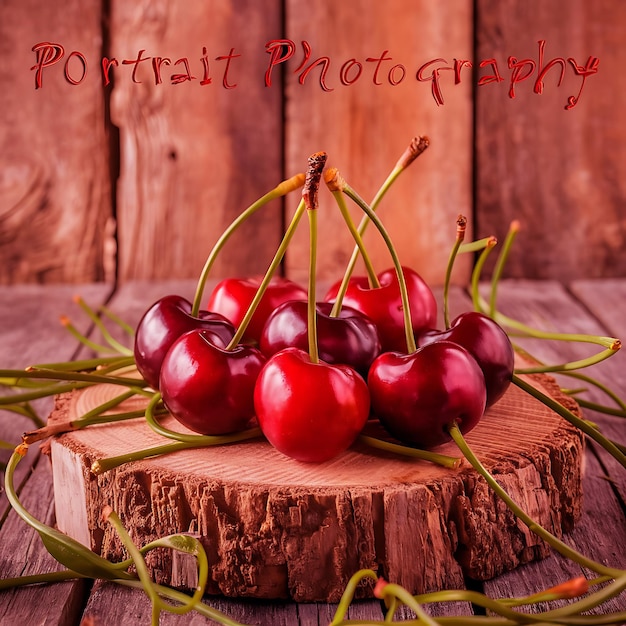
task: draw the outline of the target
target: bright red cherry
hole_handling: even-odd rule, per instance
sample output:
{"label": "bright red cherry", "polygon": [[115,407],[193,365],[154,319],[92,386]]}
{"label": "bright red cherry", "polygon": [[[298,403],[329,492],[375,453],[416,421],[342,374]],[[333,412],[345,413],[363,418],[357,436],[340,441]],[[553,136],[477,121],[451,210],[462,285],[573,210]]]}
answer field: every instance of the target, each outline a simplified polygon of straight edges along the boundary
{"label": "bright red cherry", "polygon": [[467,349],[475,359],[482,370],[485,378],[487,393],[487,406],[493,405],[505,392],[511,382],[514,368],[514,351],[507,333],[491,318],[479,312],[469,311],[460,315],[453,320],[449,329],[441,331],[431,330],[419,334],[417,338],[418,345],[423,346],[436,341],[447,340],[460,345]]}
{"label": "bright red cherry", "polygon": [[254,403],[253,396],[256,380],[265,362],[263,355],[255,348],[241,344],[231,350],[226,350],[214,341],[219,338],[211,330],[197,329],[184,334],[175,341],[163,360],[160,377],[160,390],[165,405],[172,415],[182,424],[195,432],[207,435],[221,435],[243,430],[254,416]]}
{"label": "bright red cherry", "polygon": [[[407,352],[407,345],[404,324],[404,319],[399,285],[395,269],[388,269],[378,274],[380,288],[370,288],[367,277],[363,276],[352,277],[342,303],[360,311],[371,319],[377,326],[381,340],[383,352],[390,351]],[[402,270],[407,286],[413,331],[417,333],[424,329],[435,327],[437,319],[437,303],[432,291],[423,279],[412,269],[403,266]],[[340,286],[339,282],[330,288],[324,299],[328,301],[334,301]]]}
{"label": "bright red cherry", "polygon": [[[376,325],[368,318],[358,311],[349,307],[342,307],[337,317],[331,317],[332,303],[318,302],[316,308],[318,350],[320,359],[328,363],[350,365],[365,377],[371,363],[381,351],[381,345]],[[268,357],[285,348],[292,346],[308,351],[308,305],[306,301],[289,301],[279,306],[268,318],[260,338],[259,348]]]}
{"label": "bright red cherry", "polygon": [[212,331],[215,343],[224,347],[229,343],[235,333],[235,329],[231,323],[221,315],[207,311],[200,311],[198,317],[191,316],[192,305],[189,301],[179,295],[169,295],[162,298],[155,303],[145,312],[136,329],[134,348],[134,355],[137,369],[149,385],[154,389],[158,389],[161,364],[167,352],[175,340],[185,333],[195,328],[204,328]]}
{"label": "bright red cherry", "polygon": [[[221,314],[229,320],[235,327],[239,326],[255,296],[263,277],[253,277],[251,278],[227,278],[217,284],[210,295],[208,303],[208,309]],[[246,330],[246,337],[258,342],[265,322],[270,313],[284,302],[291,300],[307,300],[308,293],[306,289],[294,282],[281,277],[272,277]]]}
{"label": "bright red cherry", "polygon": [[442,341],[433,343],[408,354],[393,352],[382,353],[373,363],[368,374],[368,386],[370,391],[372,412],[391,435],[406,444],[424,448],[431,448],[450,440],[449,427],[455,422],[465,434],[477,425],[484,412],[486,404],[486,391],[484,377],[478,364],[466,349],[452,342]]}
{"label": "bright red cherry", "polygon": [[363,378],[353,369],[348,366],[327,364],[322,361],[312,362],[308,353],[297,348],[287,348],[270,357],[259,376],[254,393],[254,400],[259,426],[270,443],[283,454],[302,462],[322,462],[332,459],[344,451],[353,443],[368,419],[370,402],[367,386]]}

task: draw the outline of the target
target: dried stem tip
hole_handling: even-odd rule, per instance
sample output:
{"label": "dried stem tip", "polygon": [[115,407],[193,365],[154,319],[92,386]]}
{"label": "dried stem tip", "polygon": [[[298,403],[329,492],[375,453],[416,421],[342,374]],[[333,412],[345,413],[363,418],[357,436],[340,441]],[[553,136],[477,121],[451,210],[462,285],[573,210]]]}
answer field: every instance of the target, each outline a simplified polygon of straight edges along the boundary
{"label": "dried stem tip", "polygon": [[318,208],[318,191],[322,173],[326,162],[327,156],[326,152],[317,152],[310,156],[308,160],[308,166],[302,194],[307,210],[313,210]]}
{"label": "dried stem tip", "polygon": [[344,190],[346,185],[345,180],[339,172],[337,168],[333,167],[326,170],[324,174],[324,179],[326,184],[328,188],[331,192],[342,191]]}
{"label": "dried stem tip", "polygon": [[457,240],[462,242],[464,240],[467,223],[467,219],[464,215],[459,214],[457,218]]}
{"label": "dried stem tip", "polygon": [[403,169],[406,168],[429,147],[430,141],[428,137],[424,136],[418,136],[413,138],[411,142],[399,159],[395,167]]}

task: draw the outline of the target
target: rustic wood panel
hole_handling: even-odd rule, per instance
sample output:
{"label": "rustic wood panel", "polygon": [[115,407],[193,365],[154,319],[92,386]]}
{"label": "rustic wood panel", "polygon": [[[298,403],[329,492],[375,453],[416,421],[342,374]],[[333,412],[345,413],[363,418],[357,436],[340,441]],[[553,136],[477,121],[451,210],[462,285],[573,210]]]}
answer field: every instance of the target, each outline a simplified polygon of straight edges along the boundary
{"label": "rustic wood panel", "polygon": [[[472,59],[472,2],[458,2],[451,6],[419,0],[391,0],[373,10],[368,1],[338,3],[328,0],[312,3],[301,0],[287,0],[287,36],[297,45],[293,57],[282,65],[286,68],[286,159],[288,171],[302,169],[309,154],[322,150],[328,152],[328,164],[339,168],[346,179],[367,201],[372,197],[414,135],[428,135],[432,145],[397,182],[380,207],[380,216],[387,226],[403,262],[419,271],[430,283],[442,283],[447,259],[455,236],[455,222],[458,212],[472,217],[472,181],[471,158],[472,124],[471,79],[455,85],[452,71],[440,72],[444,104],[438,106],[432,95],[430,82],[419,82],[415,77],[421,65],[441,57],[451,65],[454,59]],[[354,244],[329,193],[320,192],[321,211],[318,274],[328,281],[341,276]],[[288,255],[288,274],[299,280],[306,276],[308,259],[307,227],[305,223],[296,236],[294,248]],[[365,237],[378,271],[391,265],[390,257],[372,226]],[[363,64],[362,76],[351,85],[341,84],[341,68],[353,59]],[[324,84],[333,91],[325,91],[321,84],[321,66],[302,76],[309,64],[326,55],[331,60]],[[303,39],[311,46],[311,56],[305,67],[298,69],[303,60]],[[393,86],[388,79],[399,81],[399,70],[391,70],[398,63],[407,68],[404,80]],[[381,57],[386,53],[376,76],[377,63],[365,59]],[[456,279],[463,280],[462,266],[468,269],[463,258]],[[348,83],[357,71],[347,67]],[[293,212],[296,202],[287,207]]]}
{"label": "rustic wood panel", "polygon": [[[0,7],[0,38],[3,62],[0,66],[0,233],[0,283],[47,282],[82,282],[105,279],[110,265],[105,259],[110,241],[111,191],[109,181],[109,151],[105,123],[105,104],[102,84],[93,68],[97,66],[102,44],[101,30],[102,2],[81,0],[69,3],[43,3],[36,0],[7,0]],[[40,88],[35,89],[37,72],[29,68],[37,64],[38,58],[32,47],[41,42],[59,43],[65,50],[63,58],[42,71]],[[73,51],[83,53],[87,63],[87,73],[81,84],[73,85],[64,77],[64,66]],[[67,66],[70,77],[77,82],[83,74],[80,59],[74,54]]]}
{"label": "rustic wood panel", "polygon": [[[623,44],[623,27],[626,22],[626,4],[618,0],[560,2],[479,0],[477,7],[477,58],[496,60],[503,81],[484,84],[476,89],[476,200],[477,230],[480,235],[503,234],[513,218],[522,221],[521,243],[507,267],[508,276],[564,280],[625,275],[626,214],[624,208],[626,188],[623,166],[626,155],[626,118],[622,115],[626,98],[626,83],[623,78],[626,49]],[[537,64],[530,77],[514,86],[515,99],[509,97],[512,72],[507,66],[507,59],[515,56],[518,62],[530,59]],[[562,84],[558,86],[560,65],[555,65],[546,73],[542,95],[533,92],[539,72],[539,40],[545,40],[543,68],[554,58],[564,59],[565,69]],[[588,76],[577,105],[566,111],[569,96],[577,96],[583,79],[575,74],[570,58],[583,67],[592,56],[600,60],[597,73]],[[481,78],[493,74],[493,65],[480,70]],[[521,77],[531,68],[528,64],[522,71]]]}
{"label": "rustic wood panel", "polygon": [[[266,60],[265,43],[281,30],[279,5],[274,1],[229,3],[197,0],[183,3],[145,1],[131,4],[116,0],[111,3],[111,55],[120,63],[110,71],[116,77],[111,102],[112,122],[119,127],[121,160],[118,187],[119,276],[123,279],[192,277],[198,275],[210,249],[222,231],[240,211],[281,181],[281,91],[265,89],[263,79]],[[262,272],[280,237],[281,204],[277,202],[238,234],[238,243],[227,249],[215,268],[215,274]],[[160,69],[161,84],[155,71],[155,62]],[[193,80],[176,79],[189,73]],[[229,60],[216,58],[240,55]]]}

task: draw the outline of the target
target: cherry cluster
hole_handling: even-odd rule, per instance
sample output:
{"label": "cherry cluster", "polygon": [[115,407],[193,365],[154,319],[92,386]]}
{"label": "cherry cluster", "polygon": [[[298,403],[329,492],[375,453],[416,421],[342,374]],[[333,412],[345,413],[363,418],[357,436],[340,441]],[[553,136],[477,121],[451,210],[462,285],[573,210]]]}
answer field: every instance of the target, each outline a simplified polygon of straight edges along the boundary
{"label": "cherry cluster", "polygon": [[[180,296],[167,295],[148,308],[136,329],[134,352],[136,366],[147,383],[159,393],[167,410],[184,426],[202,435],[221,435],[240,432],[256,422],[267,440],[282,453],[302,462],[327,462],[351,446],[369,421],[377,420],[392,437],[407,446],[429,449],[450,440],[449,428],[456,426],[464,433],[474,428],[486,410],[504,394],[513,377],[513,349],[507,334],[491,317],[474,310],[461,314],[443,329],[437,329],[437,302],[430,287],[414,269],[401,265],[385,230],[372,207],[358,199],[368,221],[374,222],[388,242],[394,266],[378,274],[373,273],[359,231],[351,224],[340,197],[346,186],[335,170],[324,170],[326,153],[317,153],[309,159],[309,170],[294,183],[303,186],[302,200],[272,265],[264,277],[226,278],[213,287],[204,310],[199,309],[200,287],[193,304]],[[368,270],[368,276],[351,276],[351,269],[318,301],[315,286],[315,253],[318,186],[322,176],[337,199]],[[310,218],[311,256],[308,289],[273,273],[303,212]]]}

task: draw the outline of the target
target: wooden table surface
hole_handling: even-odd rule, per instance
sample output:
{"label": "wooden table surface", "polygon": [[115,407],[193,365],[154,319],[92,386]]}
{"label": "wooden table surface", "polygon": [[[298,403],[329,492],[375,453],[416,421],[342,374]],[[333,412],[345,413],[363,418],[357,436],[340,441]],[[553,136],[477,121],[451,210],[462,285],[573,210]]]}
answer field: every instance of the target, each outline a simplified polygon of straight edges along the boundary
{"label": "wooden table surface", "polygon": [[[176,293],[192,298],[196,283],[189,281],[128,283],[116,289],[104,284],[85,285],[0,287],[0,368],[18,368],[34,363],[69,360],[85,353],[59,322],[59,316],[66,313],[78,327],[87,332],[91,326],[71,297],[78,293],[93,306],[106,302],[129,323],[135,324],[146,307],[163,294]],[[498,289],[498,310],[540,329],[626,337],[626,279],[579,281],[565,286],[555,282],[503,281]],[[108,624],[150,624],[151,605],[145,594],[107,582],[82,580],[0,591],[0,623],[37,625]],[[615,460],[592,443],[585,452],[585,472],[583,482],[584,514],[574,531],[565,538],[566,542],[585,554],[605,564],[626,569],[626,473]],[[60,569],[58,564],[49,556],[35,532],[23,523],[10,508],[4,495],[0,490],[0,579]],[[222,598],[207,598],[207,602],[227,614],[231,619],[244,624],[304,626],[330,623],[335,610],[335,605],[244,601]],[[555,554],[484,583],[468,581],[469,588],[482,590],[493,598],[528,594],[588,572],[574,563]],[[52,525],[55,517],[49,459],[32,449],[18,468],[16,480],[22,501],[34,515]],[[586,344],[529,339],[515,340],[541,361],[559,363],[591,355],[597,348]],[[626,396],[626,354],[620,353],[592,369],[595,376],[621,395]],[[22,432],[32,427],[28,419],[0,411],[0,440],[19,443]],[[605,435],[626,444],[624,418],[587,411],[586,415],[600,425]],[[362,620],[383,619],[382,607],[377,600],[354,604],[348,617]],[[472,615],[472,606],[463,603],[432,605],[427,610],[434,615]],[[160,624],[208,624],[213,622],[198,615],[177,616],[163,612]],[[452,316],[471,307],[467,294],[458,288],[451,293]],[[601,614],[626,612],[626,592],[603,604]],[[596,391],[590,391],[587,397],[605,401]],[[50,408],[46,400],[39,406],[43,414]],[[2,462],[6,462],[10,451],[0,451]]]}

